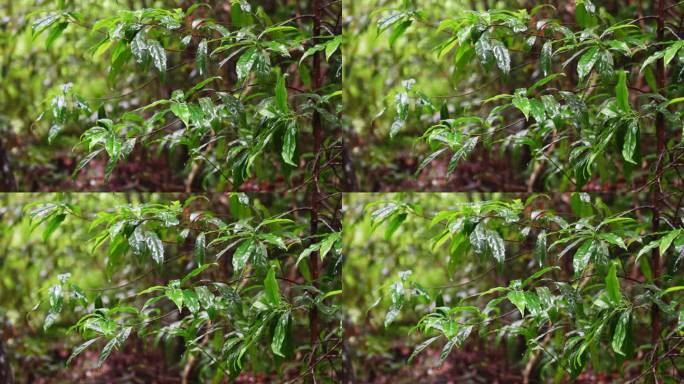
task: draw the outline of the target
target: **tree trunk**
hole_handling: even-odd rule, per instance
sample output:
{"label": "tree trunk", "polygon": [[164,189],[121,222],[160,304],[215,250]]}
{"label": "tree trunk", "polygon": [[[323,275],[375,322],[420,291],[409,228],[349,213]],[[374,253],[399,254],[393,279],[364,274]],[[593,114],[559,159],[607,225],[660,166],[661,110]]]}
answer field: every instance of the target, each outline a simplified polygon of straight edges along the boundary
{"label": "tree trunk", "polygon": [[[314,160],[312,172],[311,203],[310,232],[312,236],[316,234],[318,229],[320,198],[319,180],[321,148],[321,140],[322,122],[320,113],[316,109],[313,113],[312,124],[314,139]],[[318,341],[318,314],[316,306],[311,308],[309,315],[310,335],[310,340],[312,351],[311,360],[313,363]],[[322,59],[320,51],[313,55],[313,66],[312,71],[314,92],[319,90],[322,85],[322,76],[321,65]],[[319,0],[312,1],[313,27],[313,38],[319,36],[321,32],[322,16],[322,2]],[[318,287],[319,257],[319,252],[311,252],[309,259],[309,267],[314,287]],[[311,43],[315,43],[314,39]]]}
{"label": "tree trunk", "polygon": [[9,160],[7,153],[3,144],[0,139],[0,191],[9,192],[16,191],[17,187],[16,183]]}
{"label": "tree trunk", "polygon": [[[663,168],[664,157],[666,156],[665,149],[665,118],[662,112],[658,111],[656,115],[656,123],[657,151],[658,157],[656,165],[655,181],[652,193],[652,207],[653,211],[652,224],[652,229],[654,233],[658,232],[661,216],[661,206],[663,197],[661,191],[661,179]],[[651,339],[655,348],[659,339],[660,329],[660,314],[657,307],[654,303],[651,308],[652,330]],[[657,42],[664,42],[665,20],[665,0],[659,0],[658,5],[657,34]],[[661,272],[661,256],[657,247],[652,250],[651,265],[655,285],[659,286],[659,279]],[[664,59],[660,58],[656,64],[656,80],[658,89],[657,92],[664,92],[666,85],[666,77]]]}
{"label": "tree trunk", "polygon": [[4,345],[3,334],[0,330],[0,383],[7,384],[13,384],[14,382],[12,373],[9,361],[9,357],[6,352]]}

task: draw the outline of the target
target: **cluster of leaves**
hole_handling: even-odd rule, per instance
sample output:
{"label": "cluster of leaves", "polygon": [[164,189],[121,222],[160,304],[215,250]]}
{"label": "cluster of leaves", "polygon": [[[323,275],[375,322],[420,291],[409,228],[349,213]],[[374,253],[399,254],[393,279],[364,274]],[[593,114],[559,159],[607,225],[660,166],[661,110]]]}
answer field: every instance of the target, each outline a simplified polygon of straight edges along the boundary
{"label": "cluster of leaves", "polygon": [[[650,221],[629,211],[615,213],[599,197],[593,201],[586,193],[573,193],[569,198],[571,217],[543,207],[545,198],[531,196],[525,201],[518,199],[489,200],[458,204],[453,208],[431,212],[415,201],[374,202],[366,206],[366,214],[373,227],[385,226],[384,237],[388,242],[406,221],[415,220],[431,234],[428,251],[440,255],[446,251],[445,273],[452,281],[445,285],[426,287],[421,276],[410,269],[400,271],[377,289],[379,296],[371,308],[385,301],[389,302],[384,321],[387,328],[405,313],[409,320],[414,311],[426,312],[413,327],[429,337],[416,347],[408,362],[438,340],[446,340],[439,357],[443,363],[454,348],[462,347],[473,334],[486,339],[494,335],[498,342],[515,340],[517,336],[524,337],[527,359],[533,360],[542,353],[540,373],[544,378],[561,380],[566,374],[576,378],[591,363],[592,370],[612,373],[620,372],[623,361],[639,368],[641,374],[669,378],[681,366],[665,358],[679,347],[677,341],[684,330],[684,310],[681,293],[684,288],[681,271],[684,260],[684,229],[679,225],[658,233],[650,231]],[[636,329],[652,326],[651,315],[653,309],[663,316],[662,324],[654,340]],[[654,248],[658,248],[665,270],[655,278],[648,260]],[[492,287],[483,281],[495,270],[510,283]],[[462,269],[471,270],[470,265],[480,266],[481,274],[459,273]],[[639,353],[657,357],[638,362]],[[612,351],[614,359],[605,359],[607,351]],[[474,289],[463,289],[472,284]]]}
{"label": "cluster of leaves", "polygon": [[[329,353],[341,336],[340,315],[336,297],[342,293],[339,279],[340,259],[340,232],[327,231],[305,236],[307,223],[287,212],[275,214],[258,200],[243,194],[230,194],[228,220],[212,210],[201,209],[203,200],[197,197],[178,202],[125,205],[92,215],[84,213],[75,204],[33,204],[27,208],[32,221],[31,229],[43,227],[43,238],[47,240],[66,218],[79,221],[90,220],[91,252],[106,254],[106,275],[115,282],[125,277],[130,283],[87,290],[70,281],[70,273],[61,274],[47,292],[48,311],[43,325],[45,330],[53,327],[67,308],[85,313],[71,328],[88,340],[75,348],[69,362],[92,345],[103,343],[98,361],[101,365],[115,349],[123,349],[127,339],[133,336],[171,343],[175,340],[183,340],[185,351],[183,358],[197,357],[202,378],[235,377],[249,365],[254,370],[275,371],[274,367],[291,362],[316,360],[306,355]],[[308,329],[307,313],[315,309],[319,315],[322,326],[316,339],[321,345],[310,345],[301,339]],[[324,367],[295,363],[293,367],[303,375],[313,374],[327,380],[333,377],[338,366]],[[329,267],[314,280],[306,262],[299,263],[317,249],[321,262]],[[166,283],[145,287],[143,277],[156,271]],[[139,280],[124,297],[116,292]],[[263,346],[270,348],[270,358],[266,361]],[[146,271],[139,276],[131,275],[138,270]]]}
{"label": "cluster of leaves", "polygon": [[[655,131],[653,122],[657,114],[664,115],[668,150],[679,154],[682,111],[676,107],[682,100],[680,83],[684,59],[681,40],[674,31],[665,30],[665,40],[658,40],[655,22],[646,23],[624,18],[634,15],[632,8],[621,9],[620,15],[612,16],[609,10],[612,5],[580,0],[574,6],[575,25],[568,27],[566,10],[545,3],[526,10],[504,1],[501,8],[486,10],[462,9],[454,16],[434,15],[430,5],[420,7],[413,1],[403,1],[377,10],[377,33],[388,31],[389,48],[416,46],[430,53],[414,60],[426,65],[436,63],[452,73],[444,78],[444,83],[463,92],[455,95],[432,95],[414,86],[416,81],[424,88],[435,88],[423,78],[404,80],[386,98],[396,112],[388,130],[391,139],[404,130],[408,135],[407,122],[414,119],[417,126],[430,126],[416,141],[431,149],[418,167],[419,173],[442,155],[451,154],[446,177],[480,144],[489,152],[495,144],[514,153],[529,152],[534,159],[526,165],[531,172],[539,163],[551,164],[544,173],[546,185],[564,188],[571,184],[580,189],[598,175],[603,181],[614,182],[619,178],[608,164],[621,161],[621,175],[631,182],[635,170],[646,171],[644,160],[656,159],[655,144],[647,137]],[[663,60],[669,74],[662,85],[657,84],[655,72],[658,60]],[[642,11],[651,13],[647,20],[657,20],[655,2]],[[401,71],[416,76],[423,76],[419,71]],[[502,87],[515,90],[509,93],[499,91]],[[432,16],[441,18],[436,24]]]}
{"label": "cluster of leaves", "polygon": [[[326,147],[336,146],[339,124],[341,76],[336,69],[341,63],[340,46],[342,41],[333,28],[326,28],[323,35],[313,37],[311,25],[296,18],[281,19],[287,9],[270,16],[262,6],[252,7],[248,1],[235,1],[231,3],[229,23],[221,23],[216,18],[223,17],[208,4],[196,3],[186,9],[147,8],[136,10],[122,10],[115,15],[98,20],[90,27],[79,13],[68,9],[74,5],[63,2],[59,11],[44,13],[35,18],[33,28],[36,37],[47,31],[46,48],[50,46],[66,27],[83,28],[92,35],[102,37],[88,51],[94,61],[108,56],[108,83],[112,87],[122,82],[129,83],[131,90],[123,94],[86,100],[73,92],[74,108],[69,107],[65,100],[67,90],[52,100],[48,114],[52,117],[49,140],[53,142],[68,122],[82,131],[86,123],[92,126],[82,134],[79,144],[87,151],[75,170],[75,175],[101,153],[107,155],[105,178],[138,146],[157,145],[159,149],[172,149],[178,145],[187,148],[186,172],[199,164],[204,165],[203,182],[205,186],[230,184],[235,189],[254,176],[275,179],[272,170],[273,152],[281,157],[281,172],[301,174],[297,169],[311,159],[307,132],[312,130],[313,114],[320,114],[324,120]],[[110,101],[139,93],[158,80],[173,79],[172,71],[184,71],[194,85],[179,90],[175,80],[167,98],[157,96],[137,108],[118,111]],[[312,73],[312,56],[322,51],[327,63],[323,73]],[[320,87],[311,79],[315,74],[325,82]],[[127,105],[140,104],[145,98],[137,98]],[[143,77],[131,79],[131,71]],[[318,155],[316,161],[326,160]]]}

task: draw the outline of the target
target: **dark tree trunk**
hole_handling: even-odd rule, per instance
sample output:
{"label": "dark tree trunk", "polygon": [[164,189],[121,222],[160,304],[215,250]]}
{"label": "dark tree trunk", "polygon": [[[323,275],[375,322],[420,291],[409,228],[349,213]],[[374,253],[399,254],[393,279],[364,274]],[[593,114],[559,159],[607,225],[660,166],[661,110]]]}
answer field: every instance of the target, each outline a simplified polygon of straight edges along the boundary
{"label": "dark tree trunk", "polygon": [[7,153],[3,144],[0,139],[0,191],[9,192],[16,191],[17,189],[16,181],[14,177]]}
{"label": "dark tree trunk", "polygon": [[[313,113],[312,124],[314,140],[314,161],[312,169],[311,203],[310,232],[312,236],[315,236],[318,230],[320,199],[319,177],[320,167],[322,124],[321,114],[316,110]],[[310,340],[312,351],[311,362],[315,361],[316,350],[318,343],[319,321],[317,308],[313,305],[309,312]],[[312,71],[314,92],[319,91],[323,81],[321,67],[322,57],[321,52],[316,52],[313,57],[313,66]],[[320,35],[321,31],[322,17],[322,2],[319,0],[315,0],[311,3],[313,18],[313,34],[314,38]],[[314,287],[318,287],[319,260],[319,252],[311,252],[309,260],[309,267]]]}
{"label": "dark tree trunk", "polygon": [[[663,170],[663,163],[666,155],[665,150],[665,118],[662,112],[658,111],[656,115],[656,120],[657,152],[658,156],[655,175],[656,179],[652,193],[652,207],[653,211],[652,224],[652,229],[654,233],[659,231],[659,227],[661,216],[661,206],[663,197],[661,191],[661,177]],[[665,0],[659,0],[658,4],[657,35],[657,42],[664,42],[665,20]],[[655,304],[651,308],[652,332],[652,342],[656,347],[659,340],[660,330],[660,312]],[[655,284],[658,286],[661,272],[661,255],[657,247],[652,250],[651,265]],[[660,58],[656,64],[656,80],[659,93],[664,92],[666,85],[666,77],[664,59]]]}
{"label": "dark tree trunk", "polygon": [[9,357],[7,354],[4,345],[3,334],[0,330],[0,383],[5,384],[13,384],[14,381],[9,361]]}

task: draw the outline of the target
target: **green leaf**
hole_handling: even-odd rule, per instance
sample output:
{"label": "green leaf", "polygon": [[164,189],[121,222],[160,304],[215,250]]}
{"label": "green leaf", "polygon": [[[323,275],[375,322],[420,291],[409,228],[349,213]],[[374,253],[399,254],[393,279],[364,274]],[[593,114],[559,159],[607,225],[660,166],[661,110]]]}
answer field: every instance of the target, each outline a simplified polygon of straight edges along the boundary
{"label": "green leaf", "polygon": [[70,356],[67,360],[66,365],[68,366],[75,357],[76,357],[91,345],[100,339],[102,337],[97,337],[87,341],[75,348]]}
{"label": "green leaf", "polygon": [[277,280],[275,276],[275,267],[270,268],[264,281],[264,283],[266,298],[273,304],[277,306],[280,304],[280,295],[279,286]]}
{"label": "green leaf", "polygon": [[485,227],[484,222],[480,222],[470,235],[470,241],[476,254],[480,255],[491,254],[498,263],[503,263],[505,260],[505,246],[503,240],[497,231],[488,229]]}
{"label": "green leaf", "polygon": [[[144,37],[144,33],[141,31],[135,35],[130,44],[130,49],[133,56],[137,63],[143,63],[148,54],[148,46],[146,41]],[[108,41],[108,44],[103,44],[94,52],[94,57],[97,57],[103,54],[109,47],[113,41]]]}
{"label": "green leaf", "polygon": [[110,159],[117,160],[119,159],[121,152],[122,144],[118,137],[114,134],[110,132],[106,139],[105,144],[105,149],[110,158]]}
{"label": "green leaf", "polygon": [[598,236],[602,239],[614,245],[616,245],[623,249],[627,250],[627,246],[626,245],[621,237],[613,233],[602,233]]}
{"label": "green leaf", "polygon": [[[222,80],[222,76],[213,76],[202,81],[189,90],[185,96],[185,100],[189,100],[192,95],[198,91],[202,89],[211,82],[218,80]],[[163,100],[158,100],[147,106],[143,109],[147,109],[158,103],[161,104],[165,104],[169,102],[168,100]]]}
{"label": "green leaf", "polygon": [[398,22],[405,16],[405,13],[401,12],[395,10],[391,12],[379,19],[377,23],[377,27],[380,33],[387,29]]}
{"label": "green leaf", "polygon": [[322,299],[325,299],[330,297],[339,295],[343,293],[343,290],[339,289],[341,290],[336,290],[330,291],[321,296]]}
{"label": "green leaf", "polygon": [[276,83],[275,92],[276,105],[280,111],[285,114],[289,113],[288,101],[288,97],[285,78],[282,74],[279,73]]}
{"label": "green leaf", "polygon": [[171,106],[171,112],[179,118],[184,123],[186,127],[190,125],[191,114],[190,110],[188,106],[185,102],[174,102]]}
{"label": "green leaf", "polygon": [[302,62],[307,58],[314,55],[315,54],[326,49],[326,45],[324,44],[318,44],[314,46],[307,49],[300,59],[298,65],[301,66]]}
{"label": "green leaf", "polygon": [[295,222],[294,221],[290,219],[280,218],[274,218],[270,219],[266,219],[259,224],[259,227],[275,224],[292,224]]}
{"label": "green leaf", "polygon": [[623,70],[618,72],[618,80],[617,84],[615,88],[616,98],[617,104],[621,111],[626,112],[631,112],[631,107],[629,101],[629,93],[627,85],[627,81],[626,76],[627,72]]}
{"label": "green leaf", "polygon": [[674,239],[678,237],[681,232],[681,229],[676,229],[671,231],[666,235],[661,238],[659,244],[659,250],[661,257],[663,256],[670,246]]}
{"label": "green leaf", "polygon": [[544,105],[542,101],[537,99],[531,99],[530,102],[531,109],[530,111],[531,115],[537,123],[543,123],[546,119],[546,115]]}
{"label": "green leaf", "polygon": [[60,124],[52,124],[50,128],[48,134],[48,144],[52,144],[52,143],[57,136],[61,131],[64,127]]}
{"label": "green leaf", "polygon": [[69,24],[66,22],[60,22],[52,28],[46,40],[46,49],[48,49],[49,50],[51,46],[54,42],[62,33],[66,28]]}
{"label": "green leaf", "polygon": [[191,313],[195,316],[200,310],[200,305],[198,296],[196,292],[192,290],[183,290],[183,301],[186,306]]}
{"label": "green leaf", "polygon": [[51,311],[57,313],[61,312],[63,305],[62,286],[59,284],[54,284],[49,288],[48,293],[48,297]]}
{"label": "green leaf", "polygon": [[641,257],[645,254],[653,250],[653,249],[658,247],[660,242],[658,240],[654,240],[649,243],[642,248],[637,255],[636,261],[638,262]]}
{"label": "green leaf", "polygon": [[246,13],[250,13],[251,11],[251,7],[250,3],[246,0],[238,0],[237,3],[238,1],[241,10]]}
{"label": "green leaf", "polygon": [[254,247],[255,243],[254,239],[248,239],[243,241],[241,245],[236,249],[234,253],[232,262],[234,273],[240,273],[245,266],[251,255],[254,251]]}
{"label": "green leaf", "polygon": [[152,257],[155,262],[160,265],[164,263],[164,250],[162,242],[154,231],[146,231],[144,235],[145,243],[147,247],[150,251]]}
{"label": "green leaf", "polygon": [[453,337],[446,343],[440,353],[440,358],[439,362],[440,366],[442,365],[450,353],[451,351],[459,342],[460,341],[458,337]]}
{"label": "green leaf", "polygon": [[258,236],[266,242],[270,244],[274,245],[283,250],[287,250],[287,247],[282,237],[275,235],[271,233],[263,233]]}
{"label": "green leaf", "polygon": [[[396,297],[403,297],[403,291],[397,295],[401,295],[402,296],[397,296],[396,290],[393,288],[392,295],[393,302],[385,316],[384,323],[384,327],[386,328],[394,322],[399,315],[403,304],[403,299],[396,299]],[[394,287],[398,285],[401,286],[401,283],[396,283],[392,285]]]}
{"label": "green leaf", "polygon": [[527,94],[531,94],[534,90],[554,80],[559,77],[564,76],[566,75],[562,73],[554,73],[543,78],[534,83],[532,86],[527,89]]}
{"label": "green leaf", "polygon": [[185,283],[194,277],[200,274],[207,269],[213,266],[217,266],[217,264],[215,263],[211,263],[207,264],[204,264],[194,269],[185,276],[181,281],[181,285]]}
{"label": "green leaf", "polygon": [[620,317],[616,325],[611,345],[613,350],[617,353],[624,356],[625,354],[623,347],[626,339],[629,332],[629,326],[631,318],[631,310],[628,310],[621,313]]}
{"label": "green leaf", "polygon": [[490,41],[489,34],[482,34],[475,44],[475,51],[481,63],[485,66],[491,62],[492,54],[492,47]]}
{"label": "green leaf", "polygon": [[679,97],[669,100],[666,106],[669,106],[673,104],[684,102],[684,97]]}
{"label": "green leaf", "polygon": [[46,331],[52,326],[57,319],[59,313],[55,312],[54,310],[50,309],[44,320],[43,326],[43,330]]}
{"label": "green leaf", "polygon": [[341,238],[341,232],[334,232],[329,234],[321,241],[320,252],[320,257],[322,261],[335,243],[337,241]]}
{"label": "green leaf", "polygon": [[98,359],[98,364],[96,366],[101,367],[105,360],[106,360],[113,350],[116,344],[116,338],[112,338],[112,339],[108,341],[108,342],[102,350]]}
{"label": "green leaf", "polygon": [[659,59],[664,57],[665,51],[658,51],[652,55],[647,58],[642,64],[640,68],[640,72],[644,72],[642,71],[649,65],[655,62]]}
{"label": "green leaf", "polygon": [[286,336],[290,316],[290,312],[283,312],[280,316],[276,325],[271,343],[271,349],[275,355],[285,357],[282,351],[283,344]]}
{"label": "green leaf", "polygon": [[207,43],[207,39],[205,38],[200,41],[197,48],[196,65],[200,76],[205,76],[207,73],[207,49],[208,51]]}
{"label": "green leaf", "polygon": [[490,230],[487,234],[487,238],[489,243],[489,246],[492,252],[492,255],[497,262],[502,263],[505,261],[505,247],[504,242],[498,232],[494,230]]}
{"label": "green leaf", "polygon": [[591,203],[591,198],[589,194],[582,192],[572,192],[570,201],[571,203],[571,208],[574,214],[582,218],[590,216],[593,214],[593,209]]}
{"label": "green leaf", "polygon": [[297,126],[295,121],[292,121],[285,130],[285,134],[283,140],[283,146],[281,151],[281,155],[284,162],[292,166],[297,167],[297,165],[294,161],[294,155],[296,150],[296,146]]}
{"label": "green leaf", "polygon": [[165,288],[165,294],[177,307],[179,312],[182,311],[184,295],[182,289],[178,288],[179,284],[178,280],[174,280],[169,283],[169,287]]}
{"label": "green leaf", "polygon": [[622,297],[620,289],[620,285],[617,276],[617,267],[615,263],[612,263],[607,274],[605,279],[606,289],[609,297],[613,303],[617,303],[621,302]]}
{"label": "green leaf", "polygon": [[108,357],[111,353],[115,347],[119,347],[122,346],[130,334],[133,327],[126,327],[120,331],[117,335],[108,342],[103,349],[98,359],[98,367],[101,367],[104,362]]}
{"label": "green leaf", "polygon": [[321,243],[316,243],[312,244],[304,250],[302,252],[298,257],[296,261],[296,266],[298,266],[301,261],[306,258],[313,252],[319,249],[320,249]]}
{"label": "green leaf", "polygon": [[147,49],[150,54],[154,67],[161,73],[166,72],[167,66],[167,62],[166,53],[164,49],[161,45],[157,40],[149,40],[148,42]]}
{"label": "green leaf", "polygon": [[397,39],[403,35],[408,28],[412,25],[413,21],[414,20],[404,20],[395,27],[390,35],[389,40],[389,47],[393,47]]}
{"label": "green leaf", "polygon": [[638,263],[641,271],[643,275],[646,279],[648,282],[652,282],[653,278],[653,274],[648,259],[637,256],[636,262]]}
{"label": "green leaf", "polygon": [[631,56],[631,52],[629,47],[628,44],[623,41],[617,40],[610,40],[606,41],[607,45],[612,49],[621,53],[625,56]]}
{"label": "green leaf", "polygon": [[99,155],[105,149],[100,148],[90,153],[79,161],[78,164],[74,170],[72,177],[76,177],[81,170],[82,169],[93,159]]}
{"label": "green leaf", "polygon": [[478,135],[470,138],[461,146],[454,153],[449,162],[447,172],[447,177],[448,179],[455,170],[457,166],[459,161],[466,159],[471,154],[478,142],[479,138]]}
{"label": "green leaf", "polygon": [[424,158],[419,165],[416,171],[416,175],[417,175],[424,169],[434,160],[438,157],[443,153],[444,153],[449,149],[446,147],[437,150],[433,152]]}
{"label": "green leaf", "polygon": [[159,285],[155,286],[149,287],[137,293],[138,296],[153,292],[165,290],[166,287],[164,286]]}
{"label": "green leaf", "polygon": [[66,214],[62,213],[60,214],[56,214],[51,216],[43,232],[42,237],[44,242],[47,241],[50,236],[59,226],[63,222],[66,217]]}
{"label": "green leaf", "polygon": [[528,120],[531,111],[531,107],[530,100],[526,96],[526,89],[522,88],[518,88],[520,89],[516,89],[514,96],[512,100],[513,105],[521,111],[524,115],[526,120]]}
{"label": "green leaf", "polygon": [[392,213],[396,211],[399,207],[396,203],[392,203],[385,205],[381,208],[373,211],[371,215],[372,229],[373,231],[379,225],[387,219]]}
{"label": "green leaf", "polygon": [[195,241],[194,256],[194,261],[199,265],[203,265],[206,255],[206,241],[205,232],[201,232],[197,237]]}
{"label": "green leaf", "polygon": [[393,123],[390,129],[390,138],[393,138],[405,124],[406,120],[408,119],[409,109],[409,95],[405,92],[399,92],[395,97],[395,109],[397,114]]}
{"label": "green leaf", "polygon": [[340,46],[342,42],[342,35],[336,35],[332,40],[328,41],[325,45],[325,51],[326,61],[329,61],[331,56],[335,53]]}
{"label": "green leaf", "polygon": [[674,287],[670,287],[662,291],[661,296],[673,292],[684,290],[684,286],[672,286]]}
{"label": "green leaf", "polygon": [[34,37],[38,35],[60,19],[61,15],[57,13],[50,13],[34,21],[31,26],[32,30],[32,33]]}
{"label": "green leaf", "polygon": [[524,287],[526,286],[534,280],[543,275],[553,270],[558,270],[561,268],[557,266],[548,266],[536,272],[532,275],[527,278],[523,281],[521,286]]}
{"label": "green leaf", "polygon": [[548,41],[543,44],[541,52],[540,63],[542,71],[545,76],[549,74],[551,70],[552,62],[553,50],[552,41]]}
{"label": "green leaf", "polygon": [[436,336],[426,340],[417,346],[411,354],[408,359],[408,363],[411,363],[414,358],[420,353],[433,343],[433,342],[437,340],[442,336]]}
{"label": "green leaf", "polygon": [[574,256],[573,261],[573,268],[577,276],[582,273],[588,264],[591,255],[590,250],[592,244],[592,240],[588,239],[583,242],[578,249]]}
{"label": "green leaf", "polygon": [[256,60],[257,52],[257,47],[252,47],[247,50],[241,55],[236,64],[236,71],[239,83],[240,82],[245,79],[249,74]]}
{"label": "green leaf", "polygon": [[664,65],[667,67],[671,61],[675,56],[680,49],[684,46],[684,42],[680,40],[681,41],[677,41],[668,47],[664,52]]}
{"label": "green leaf", "polygon": [[577,72],[580,80],[584,79],[591,71],[597,60],[599,51],[598,47],[590,47],[580,58],[577,67]]}
{"label": "green leaf", "polygon": [[526,297],[523,291],[512,290],[508,292],[507,297],[510,302],[516,306],[520,313],[523,318],[526,305]]}
{"label": "green leaf", "polygon": [[401,225],[407,217],[407,213],[403,212],[393,216],[390,220],[385,231],[384,237],[387,242],[395,232]]}
{"label": "green leaf", "polygon": [[32,231],[54,213],[59,207],[58,205],[50,203],[46,204],[42,204],[32,208],[29,212],[30,218],[30,230]]}
{"label": "green leaf", "polygon": [[504,74],[508,74],[510,71],[510,66],[511,62],[510,55],[508,50],[502,42],[498,40],[491,40],[490,42],[493,55],[495,59],[496,63],[498,67]]}

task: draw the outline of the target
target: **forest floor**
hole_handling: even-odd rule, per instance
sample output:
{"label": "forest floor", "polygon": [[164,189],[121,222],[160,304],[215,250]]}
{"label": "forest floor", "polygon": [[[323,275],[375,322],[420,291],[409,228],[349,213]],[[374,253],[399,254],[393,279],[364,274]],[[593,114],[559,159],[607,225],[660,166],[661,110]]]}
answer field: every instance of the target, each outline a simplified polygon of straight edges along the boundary
{"label": "forest floor", "polygon": [[[534,178],[527,176],[526,165],[527,160],[524,155],[517,159],[507,152],[494,155],[490,152],[479,148],[467,159],[460,162],[457,168],[450,177],[446,178],[450,156],[442,156],[433,161],[424,169],[416,175],[421,160],[411,151],[405,151],[398,154],[391,163],[370,168],[357,170],[358,173],[364,175],[361,180],[371,180],[370,184],[363,185],[364,190],[379,192],[414,191],[444,191],[457,192],[462,191],[485,192],[489,191],[522,192],[528,191],[528,186],[532,179],[533,191],[549,190],[539,182],[545,178],[543,173],[555,171],[548,163],[531,172],[536,174]],[[581,190],[589,192],[607,192],[632,189],[622,177],[613,183],[603,183],[598,180],[589,181]],[[570,185],[569,189],[574,190],[574,186]],[[567,163],[559,166],[568,167]]]}
{"label": "forest floor", "polygon": [[[190,179],[180,174],[186,165],[179,159],[186,159],[182,154],[174,157],[163,151],[159,153],[152,149],[136,149],[126,160],[119,163],[107,181],[104,177],[107,159],[99,157],[93,159],[72,179],[72,174],[80,160],[69,151],[58,152],[48,163],[25,166],[20,169],[15,169],[15,176],[21,190],[25,190],[45,192],[54,191],[126,191],[183,192],[187,190],[186,185]],[[280,175],[277,179],[260,181],[255,178],[246,181],[240,186],[240,190],[246,192],[263,192],[280,191],[288,189],[285,179]],[[191,191],[205,190],[201,185],[201,173],[196,171],[191,181]],[[206,164],[202,164],[206,170]]]}
{"label": "forest floor", "polygon": [[[151,384],[184,384],[197,383],[197,362],[181,369],[167,365],[162,346],[151,346],[147,348],[137,339],[131,344],[127,344],[123,350],[115,350],[102,365],[98,367],[99,350],[87,350],[73,360],[67,368],[65,364],[72,350],[66,347],[55,347],[44,356],[25,357],[21,362],[21,372],[14,372],[17,383],[45,384],[63,384],[70,383],[93,384],[138,383]],[[279,383],[298,378],[299,372],[295,369],[285,369],[285,373],[277,376],[247,371],[242,373],[229,383],[237,384],[256,384]],[[175,354],[180,351],[167,351],[168,353]]]}
{"label": "forest floor", "polygon": [[[386,342],[393,346],[382,354],[364,357],[362,363],[358,354],[355,369],[360,376],[356,378],[358,383],[379,384],[520,384],[527,383],[531,384],[544,383],[537,379],[539,364],[532,369],[526,382],[524,372],[526,368],[524,364],[512,364],[510,356],[506,356],[506,346],[496,349],[479,340],[468,343],[461,348],[453,349],[445,361],[440,365],[440,348],[436,347],[427,349],[415,357],[411,363],[407,363],[415,345],[407,345],[404,341]],[[622,376],[618,375],[610,376],[603,373],[597,373],[589,368],[573,381],[574,384],[605,384],[620,383],[639,376],[638,370],[625,369]]]}
{"label": "forest floor", "polygon": [[[512,384],[525,383],[522,372],[524,368],[511,366],[505,363],[506,359],[496,359],[495,357],[473,351],[461,350],[454,350],[440,367],[439,362],[440,349],[434,349],[426,350],[409,365],[405,363],[411,353],[411,349],[407,347],[400,350],[395,350],[396,357],[402,359],[391,362],[381,362],[373,358],[365,367],[392,366],[402,366],[390,372],[371,371],[367,381],[358,381],[371,384],[477,384]],[[597,374],[588,369],[572,382],[576,384],[607,384],[625,382],[628,378],[617,376],[612,377],[602,373]],[[543,382],[534,379],[532,374],[528,382],[531,384]],[[638,377],[636,373],[629,377]]]}

